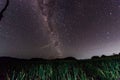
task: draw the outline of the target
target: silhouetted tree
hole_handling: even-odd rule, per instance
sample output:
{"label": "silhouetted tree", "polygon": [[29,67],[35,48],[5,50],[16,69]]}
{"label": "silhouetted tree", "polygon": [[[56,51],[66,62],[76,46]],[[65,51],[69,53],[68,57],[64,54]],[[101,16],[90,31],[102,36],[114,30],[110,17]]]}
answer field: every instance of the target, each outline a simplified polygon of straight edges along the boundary
{"label": "silhouetted tree", "polygon": [[65,58],[63,59],[65,60],[77,60],[73,57],[67,57]]}
{"label": "silhouetted tree", "polygon": [[9,4],[9,0],[7,0],[5,6],[4,7],[0,12],[0,22],[3,17],[3,14],[6,10]]}
{"label": "silhouetted tree", "polygon": [[119,54],[120,56],[120,51]]}
{"label": "silhouetted tree", "polygon": [[94,56],[90,59],[97,59],[101,57],[98,56]]}
{"label": "silhouetted tree", "polygon": [[108,57],[106,55],[102,55],[101,58],[103,58]]}
{"label": "silhouetted tree", "polygon": [[113,55],[116,55],[116,53],[113,53]]}

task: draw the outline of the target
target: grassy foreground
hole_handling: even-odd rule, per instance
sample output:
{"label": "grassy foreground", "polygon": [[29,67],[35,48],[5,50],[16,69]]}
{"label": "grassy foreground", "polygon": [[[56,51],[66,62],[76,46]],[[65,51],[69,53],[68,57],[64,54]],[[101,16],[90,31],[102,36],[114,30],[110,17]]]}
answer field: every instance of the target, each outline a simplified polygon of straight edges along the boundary
{"label": "grassy foreground", "polygon": [[98,58],[87,60],[77,60],[73,59],[51,60],[20,60],[12,59],[14,60],[9,59],[5,60],[2,59],[0,62],[0,80],[120,80],[120,57],[116,57],[112,58],[107,57],[105,58]]}

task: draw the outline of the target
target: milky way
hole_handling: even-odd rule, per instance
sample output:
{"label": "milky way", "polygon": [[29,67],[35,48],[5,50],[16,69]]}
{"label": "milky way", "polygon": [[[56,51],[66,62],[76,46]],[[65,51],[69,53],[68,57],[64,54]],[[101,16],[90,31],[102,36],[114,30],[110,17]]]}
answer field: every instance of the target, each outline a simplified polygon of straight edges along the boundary
{"label": "milky way", "polygon": [[[47,33],[47,35],[49,35],[50,42],[48,47],[47,45],[48,48],[50,46],[57,50],[58,54],[57,55],[58,57],[62,57],[61,43],[59,37],[59,35],[57,31],[57,25],[55,25],[55,23],[53,19],[51,19],[51,18],[54,13],[54,11],[53,10],[56,4],[55,5],[55,0],[40,0],[42,1],[38,0],[39,4],[40,12],[42,16],[44,21],[44,26],[45,24],[44,28],[46,29]],[[45,48],[44,45],[43,47]]]}
{"label": "milky way", "polygon": [[[34,57],[47,58],[66,57],[71,56],[78,58],[89,58],[95,55],[97,55],[101,56],[102,54],[109,55],[120,52],[120,0],[10,0],[9,6],[8,7],[3,14],[4,17],[1,19],[0,24],[0,56],[8,56],[24,58],[30,58]],[[0,0],[0,11],[5,6],[6,0]]]}

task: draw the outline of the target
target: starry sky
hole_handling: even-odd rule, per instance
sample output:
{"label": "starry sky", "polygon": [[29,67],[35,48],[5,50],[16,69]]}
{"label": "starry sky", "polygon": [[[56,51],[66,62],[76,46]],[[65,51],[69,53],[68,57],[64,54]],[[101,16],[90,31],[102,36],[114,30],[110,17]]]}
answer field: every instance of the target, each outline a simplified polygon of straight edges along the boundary
{"label": "starry sky", "polygon": [[[3,14],[5,16],[1,19],[0,24],[0,56],[8,56],[22,58],[34,58],[32,57],[47,58],[66,57],[71,56],[80,59],[89,58],[96,55],[100,56],[104,54],[107,55],[111,55],[114,53],[119,53],[120,51],[120,0],[10,0],[9,6]],[[6,0],[1,0],[0,3],[0,11],[5,6]]]}

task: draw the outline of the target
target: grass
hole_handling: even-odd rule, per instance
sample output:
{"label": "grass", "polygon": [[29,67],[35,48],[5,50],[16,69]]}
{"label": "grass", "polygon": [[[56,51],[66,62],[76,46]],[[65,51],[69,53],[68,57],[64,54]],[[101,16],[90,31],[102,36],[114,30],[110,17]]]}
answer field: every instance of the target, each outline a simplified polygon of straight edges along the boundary
{"label": "grass", "polygon": [[44,61],[30,61],[18,62],[15,63],[13,62],[6,66],[9,66],[7,71],[6,72],[6,80],[120,80],[120,58],[106,58],[104,59],[100,58],[101,59],[82,60],[79,61],[75,60],[62,60]]}

